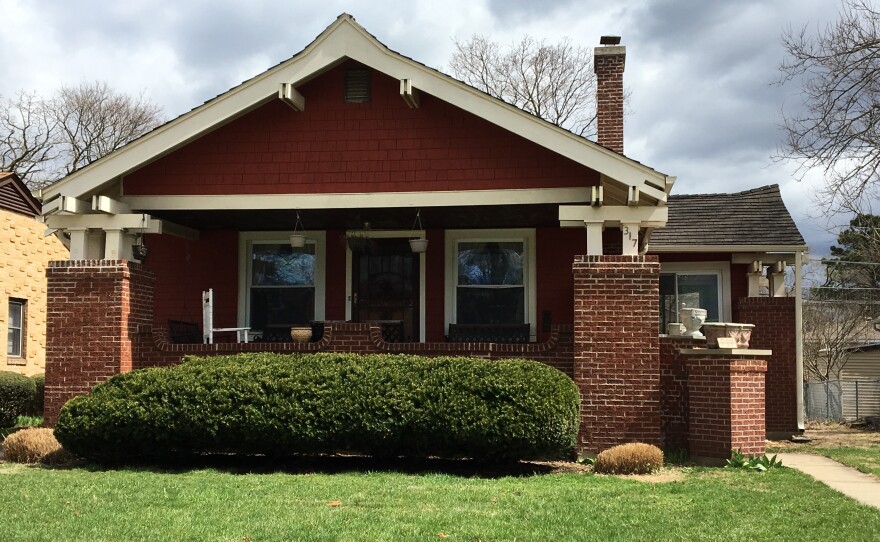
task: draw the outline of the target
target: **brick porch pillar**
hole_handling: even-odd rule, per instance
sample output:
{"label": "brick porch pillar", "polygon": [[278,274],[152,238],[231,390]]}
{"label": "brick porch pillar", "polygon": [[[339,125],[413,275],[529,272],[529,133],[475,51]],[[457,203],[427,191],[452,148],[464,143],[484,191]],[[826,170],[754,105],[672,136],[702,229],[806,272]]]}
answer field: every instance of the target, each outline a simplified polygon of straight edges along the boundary
{"label": "brick porch pillar", "polygon": [[600,451],[618,444],[636,441],[660,445],[660,411],[659,320],[659,263],[656,256],[602,256],[576,256],[573,267],[574,279],[574,379],[581,391],[581,425],[578,444],[580,450]]}
{"label": "brick porch pillar", "polygon": [[718,463],[730,457],[731,450],[738,450],[745,454],[763,454],[765,450],[765,395],[764,384],[767,362],[763,359],[772,353],[768,350],[730,349],[681,349],[680,354],[687,357],[689,406],[689,432],[688,436],[689,450],[692,457]]}
{"label": "brick porch pillar", "polygon": [[736,317],[739,322],[755,324],[750,341],[751,348],[772,350],[772,354],[767,361],[766,384],[766,429],[769,434],[791,435],[798,433],[797,410],[797,387],[803,385],[797,378],[795,297],[747,297],[738,300]]}
{"label": "brick porch pillar", "polygon": [[113,260],[76,260],[50,262],[47,272],[48,292],[45,403],[44,418],[47,425],[54,426],[59,412],[64,403],[72,397],[89,393],[93,386],[112,376],[132,369],[135,340],[139,324],[150,324],[152,320],[152,297],[154,277],[137,263]]}

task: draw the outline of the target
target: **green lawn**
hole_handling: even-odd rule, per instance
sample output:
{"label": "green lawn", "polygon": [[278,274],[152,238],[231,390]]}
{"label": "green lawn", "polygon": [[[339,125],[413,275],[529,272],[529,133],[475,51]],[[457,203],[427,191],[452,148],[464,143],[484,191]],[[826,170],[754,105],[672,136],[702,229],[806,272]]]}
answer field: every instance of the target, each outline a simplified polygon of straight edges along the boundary
{"label": "green lawn", "polygon": [[173,472],[143,470],[49,469],[0,463],[0,541],[52,541],[185,540],[236,541],[295,540],[316,541],[404,540],[515,541],[658,540],[870,540],[880,531],[880,511],[860,505],[795,471],[778,468],[763,474],[742,470],[684,469],[681,482],[652,483],[583,474],[552,474],[490,478],[456,474],[349,471],[310,473],[278,472],[255,474],[203,468]]}

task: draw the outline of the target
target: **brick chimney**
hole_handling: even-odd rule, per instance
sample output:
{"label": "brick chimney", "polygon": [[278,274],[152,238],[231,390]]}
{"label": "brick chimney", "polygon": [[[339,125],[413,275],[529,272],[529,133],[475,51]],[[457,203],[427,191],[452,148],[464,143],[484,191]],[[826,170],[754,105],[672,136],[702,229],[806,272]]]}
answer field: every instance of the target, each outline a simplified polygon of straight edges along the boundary
{"label": "brick chimney", "polygon": [[594,48],[594,68],[597,78],[597,115],[598,143],[623,155],[623,101],[624,97],[623,84],[623,76],[626,53],[625,46],[620,46],[620,36],[603,36],[600,40],[600,47]]}

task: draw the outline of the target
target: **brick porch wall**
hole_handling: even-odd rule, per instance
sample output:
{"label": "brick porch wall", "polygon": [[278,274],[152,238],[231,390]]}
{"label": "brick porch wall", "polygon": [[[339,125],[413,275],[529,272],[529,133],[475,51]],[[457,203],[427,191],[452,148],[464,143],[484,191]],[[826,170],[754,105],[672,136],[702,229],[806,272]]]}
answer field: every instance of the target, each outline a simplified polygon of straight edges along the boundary
{"label": "brick porch wall", "polygon": [[796,382],[796,342],[795,299],[791,297],[749,297],[739,299],[737,304],[739,321],[756,325],[750,341],[750,348],[772,350],[773,354],[767,361],[766,384],[766,425],[768,433],[797,433],[797,412],[796,389],[802,383]]}
{"label": "brick porch wall", "polygon": [[525,358],[547,364],[571,376],[573,361],[572,326],[564,325],[554,326],[547,341],[527,344],[467,343],[430,342],[424,343],[387,343],[382,338],[380,326],[375,324],[338,322],[326,322],[323,336],[320,341],[305,343],[255,343],[173,344],[168,341],[166,328],[158,325],[142,327],[137,342],[136,368],[177,365],[185,355],[207,356],[233,354],[243,352],[305,353],[312,352],[353,352],[367,354],[405,354],[431,356],[470,356],[488,359]]}
{"label": "brick porch wall", "polygon": [[573,267],[575,286],[574,331],[575,349],[573,377],[581,392],[581,428],[578,445],[581,450],[600,451],[621,443],[637,441],[660,445],[660,425],[659,302],[659,262],[656,256],[606,256],[576,256]]}
{"label": "brick porch wall", "polygon": [[689,449],[691,456],[719,461],[730,457],[731,450],[738,450],[745,454],[763,454],[765,450],[764,378],[767,367],[766,361],[745,355],[706,354],[687,356],[688,381]]}
{"label": "brick porch wall", "polygon": [[133,340],[140,326],[152,320],[152,275],[138,264],[125,261],[95,260],[51,261],[47,270],[47,336],[44,417],[46,425],[53,426],[62,405],[72,397],[89,393],[92,387],[118,373],[130,371],[134,364]]}
{"label": "brick porch wall", "polygon": [[674,337],[660,337],[660,392],[661,449],[669,451],[688,450],[689,415],[687,358],[679,353],[680,349],[686,348],[705,347],[706,343],[705,339],[697,339]]}

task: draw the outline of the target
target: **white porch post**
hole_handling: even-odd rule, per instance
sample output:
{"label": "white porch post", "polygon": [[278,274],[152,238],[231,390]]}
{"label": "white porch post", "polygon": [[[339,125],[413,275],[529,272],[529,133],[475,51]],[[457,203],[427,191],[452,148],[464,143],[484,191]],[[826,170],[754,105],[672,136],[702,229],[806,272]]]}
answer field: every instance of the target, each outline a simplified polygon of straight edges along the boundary
{"label": "white porch post", "polygon": [[109,260],[118,260],[125,259],[125,246],[124,248],[125,234],[123,229],[105,229],[105,238],[104,259]]}
{"label": "white porch post", "polygon": [[585,222],[587,237],[587,255],[603,255],[603,243],[602,236],[604,227],[603,222]]}
{"label": "white porch post", "polygon": [[796,400],[796,416],[798,428],[801,431],[805,429],[804,413],[804,396],[803,349],[803,318],[802,271],[803,257],[804,253],[801,251],[796,251],[794,265],[795,326],[796,344],[795,350],[796,362],[795,374]]}
{"label": "white porch post", "polygon": [[634,256],[639,254],[639,229],[640,225],[637,221],[636,223],[621,223],[622,241],[622,254]]}
{"label": "white porch post", "polygon": [[770,294],[771,297],[785,297],[785,284],[784,284],[786,265],[786,261],[781,261],[768,268],[768,275]]}
{"label": "white porch post", "polygon": [[760,297],[760,282],[763,275],[763,263],[757,260],[752,262],[748,274],[748,297]]}
{"label": "white porch post", "polygon": [[70,228],[66,231],[70,234],[70,260],[82,260],[87,259],[89,241],[88,228]]}

